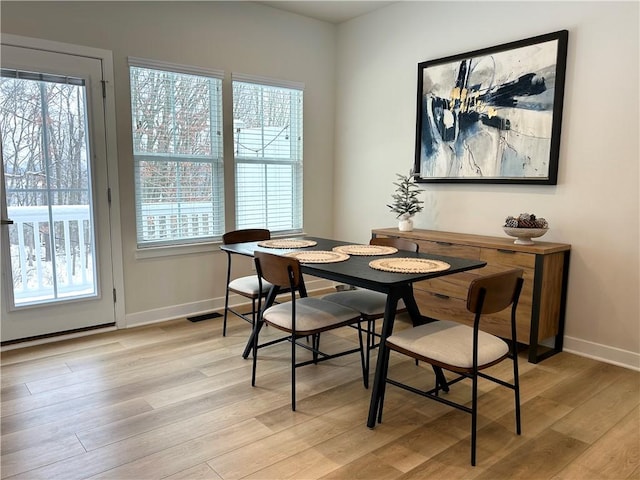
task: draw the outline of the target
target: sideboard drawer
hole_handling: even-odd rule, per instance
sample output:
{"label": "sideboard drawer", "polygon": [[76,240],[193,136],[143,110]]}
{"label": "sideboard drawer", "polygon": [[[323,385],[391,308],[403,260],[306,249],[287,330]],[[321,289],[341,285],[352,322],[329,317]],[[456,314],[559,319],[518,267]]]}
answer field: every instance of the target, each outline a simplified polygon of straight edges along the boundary
{"label": "sideboard drawer", "polygon": [[466,308],[466,299],[450,297],[443,294],[426,291],[414,290],[414,295],[419,306],[421,314],[433,319],[454,320],[462,323],[469,324],[473,324],[473,315]]}
{"label": "sideboard drawer", "polygon": [[414,241],[419,245],[419,251],[422,253],[457,257],[473,259],[480,259],[480,248],[463,245],[455,244],[448,242],[437,242],[412,239]]}
{"label": "sideboard drawer", "polygon": [[480,259],[485,261],[489,264],[494,264],[518,268],[526,268],[533,269],[535,266],[535,255],[529,253],[517,252],[512,250],[501,249],[482,248],[480,254]]}
{"label": "sideboard drawer", "polygon": [[[480,269],[435,278],[418,282],[414,284],[414,289],[421,290],[450,297],[462,299],[466,299],[470,283],[474,280],[485,275],[489,275],[514,268],[515,267],[495,264],[488,264]],[[522,268],[524,282],[520,298],[520,303],[532,304],[534,278],[535,270],[530,268]]]}
{"label": "sideboard drawer", "polygon": [[414,286],[414,290],[422,290],[427,292],[436,293],[459,299],[466,299],[469,285],[471,281],[478,277],[478,274],[471,272],[464,272],[451,275],[447,275],[440,277],[415,283]]}

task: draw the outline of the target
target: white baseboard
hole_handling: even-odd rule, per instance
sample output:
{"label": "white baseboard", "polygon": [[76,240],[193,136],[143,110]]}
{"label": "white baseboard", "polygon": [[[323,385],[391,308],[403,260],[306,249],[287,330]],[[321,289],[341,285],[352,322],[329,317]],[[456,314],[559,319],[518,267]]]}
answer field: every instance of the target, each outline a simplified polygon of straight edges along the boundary
{"label": "white baseboard", "polygon": [[[125,328],[130,328],[157,323],[184,317],[200,315],[206,313],[217,311],[222,312],[224,309],[224,297],[218,297],[201,301],[149,310],[125,315]],[[309,280],[305,279],[305,284],[310,295],[315,291],[331,288],[336,284],[330,281],[321,279],[315,279]],[[237,307],[248,302],[247,298],[237,295],[230,295],[229,302],[230,306]]]}
{"label": "white baseboard", "polygon": [[[125,315],[125,328],[132,328],[166,321],[190,316],[194,316],[214,311],[220,311],[225,307],[223,302],[221,307],[216,298],[204,301],[196,302],[186,304],[176,305]],[[237,299],[230,297],[230,304],[234,304]],[[239,304],[245,302],[237,302]]]}
{"label": "white baseboard", "polygon": [[633,352],[572,337],[565,336],[563,343],[563,351],[581,356],[590,358],[607,363],[631,369],[636,371],[640,371],[640,354]]}

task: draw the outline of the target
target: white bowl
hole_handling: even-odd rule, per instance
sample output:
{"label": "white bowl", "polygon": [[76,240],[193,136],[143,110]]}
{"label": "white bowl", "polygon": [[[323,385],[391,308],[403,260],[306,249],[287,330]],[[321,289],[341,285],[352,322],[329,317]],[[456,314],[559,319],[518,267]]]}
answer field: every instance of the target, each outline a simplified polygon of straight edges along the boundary
{"label": "white bowl", "polygon": [[503,229],[508,236],[517,237],[513,244],[527,245],[531,245],[535,243],[530,239],[540,237],[545,234],[548,230],[548,228],[522,228],[508,227],[504,226]]}

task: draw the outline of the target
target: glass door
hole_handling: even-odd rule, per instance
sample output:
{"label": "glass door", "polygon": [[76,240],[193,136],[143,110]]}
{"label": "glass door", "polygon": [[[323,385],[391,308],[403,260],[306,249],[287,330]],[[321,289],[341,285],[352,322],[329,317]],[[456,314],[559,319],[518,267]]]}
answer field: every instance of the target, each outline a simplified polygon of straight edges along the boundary
{"label": "glass door", "polygon": [[111,258],[109,213],[106,162],[101,60],[2,44],[0,79],[0,129],[4,183],[3,208],[3,255],[2,342],[114,324],[115,320]]}

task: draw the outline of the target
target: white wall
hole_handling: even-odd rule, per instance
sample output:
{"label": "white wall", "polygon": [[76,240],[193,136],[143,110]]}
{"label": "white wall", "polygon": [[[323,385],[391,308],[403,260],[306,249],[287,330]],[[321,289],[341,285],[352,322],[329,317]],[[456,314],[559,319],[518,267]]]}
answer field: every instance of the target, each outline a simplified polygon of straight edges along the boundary
{"label": "white wall", "polygon": [[542,240],[572,243],[565,343],[567,349],[640,368],[639,249],[639,72],[639,3],[587,2],[400,2],[339,26],[335,176],[335,236],[365,242],[372,228],[396,226],[396,219],[386,206],[391,197],[396,172],[407,173],[413,164],[415,135],[417,63],[564,29],[569,31],[568,59],[558,186],[535,186],[428,184],[424,186],[425,210],[415,217],[416,228],[503,236],[501,227],[506,216],[528,211],[547,218],[551,228]]}
{"label": "white wall", "polygon": [[[131,56],[223,70],[226,74],[222,89],[231,91],[230,72],[258,75],[305,83],[304,208],[305,228],[311,235],[332,236],[333,125],[334,119],[336,26],[248,2],[8,2],[2,1],[1,31],[7,33],[111,50],[114,60],[121,214],[126,304],[126,321],[128,325],[155,321],[223,306],[227,256],[213,246],[203,253],[140,259],[136,249],[131,121],[127,57]],[[231,131],[231,102],[226,101],[224,108],[225,130]],[[228,173],[233,171],[232,143],[224,146]],[[237,274],[249,274],[250,260],[236,259],[245,265]],[[227,203],[233,206],[233,191],[227,188]]]}

